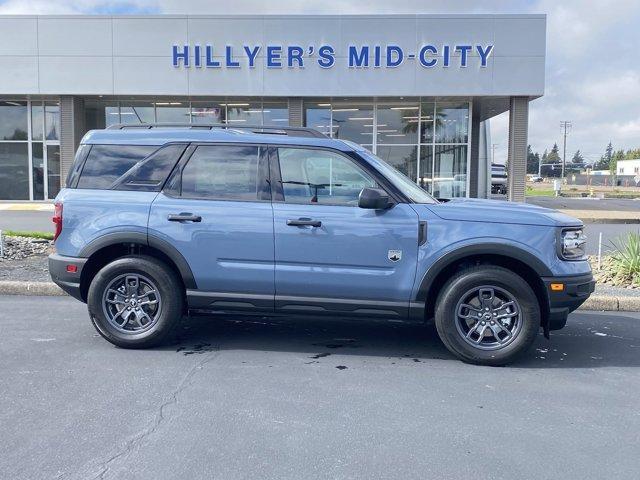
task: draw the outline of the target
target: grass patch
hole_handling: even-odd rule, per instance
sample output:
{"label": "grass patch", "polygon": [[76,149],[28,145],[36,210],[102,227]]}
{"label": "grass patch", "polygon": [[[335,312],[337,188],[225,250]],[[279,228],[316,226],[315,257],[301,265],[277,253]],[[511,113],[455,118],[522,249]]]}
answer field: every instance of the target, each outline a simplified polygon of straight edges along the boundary
{"label": "grass patch", "polygon": [[2,233],[5,236],[11,236],[31,238],[44,239],[49,240],[53,240],[54,234],[49,232],[33,231],[23,231],[3,230]]}
{"label": "grass patch", "polygon": [[535,189],[527,188],[526,192],[526,196],[555,196],[555,191],[551,189]]}

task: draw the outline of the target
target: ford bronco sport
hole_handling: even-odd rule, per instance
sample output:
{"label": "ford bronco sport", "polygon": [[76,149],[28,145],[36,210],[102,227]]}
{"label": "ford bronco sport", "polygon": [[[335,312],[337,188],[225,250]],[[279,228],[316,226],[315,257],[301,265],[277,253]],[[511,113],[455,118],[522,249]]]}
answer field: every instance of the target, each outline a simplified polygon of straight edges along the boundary
{"label": "ford bronco sport", "polygon": [[311,129],[255,127],[142,125],[134,128],[119,125],[85,134],[64,188],[55,200],[56,252],[48,260],[53,281],[72,296],[86,303],[92,323],[103,337],[119,347],[139,348],[157,345],[189,311],[340,316],[433,322],[447,349],[466,362],[502,366],[528,350],[538,333],[563,328],[569,315],[594,291],[594,280],[586,258],[582,222],[555,211],[529,205],[467,198],[438,201],[388,164],[357,144],[328,138]]}

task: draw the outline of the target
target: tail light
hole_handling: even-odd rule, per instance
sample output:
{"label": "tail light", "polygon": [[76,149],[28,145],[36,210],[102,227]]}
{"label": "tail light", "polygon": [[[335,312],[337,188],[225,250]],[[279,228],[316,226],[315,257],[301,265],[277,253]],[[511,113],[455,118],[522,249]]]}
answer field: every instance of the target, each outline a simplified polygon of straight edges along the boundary
{"label": "tail light", "polygon": [[52,219],[53,223],[55,224],[54,241],[58,238],[62,230],[63,218],[63,204],[57,201],[54,208],[54,215]]}

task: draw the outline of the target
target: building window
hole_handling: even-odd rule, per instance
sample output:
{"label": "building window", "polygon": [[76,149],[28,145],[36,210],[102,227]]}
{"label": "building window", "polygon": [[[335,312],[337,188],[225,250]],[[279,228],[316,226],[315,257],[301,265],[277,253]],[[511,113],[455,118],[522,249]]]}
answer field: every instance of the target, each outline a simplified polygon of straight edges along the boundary
{"label": "building window", "polygon": [[223,104],[212,102],[191,102],[191,123],[196,124],[211,124],[224,123],[226,119],[226,106]]}
{"label": "building window", "polygon": [[263,104],[263,119],[262,124],[272,126],[289,126],[289,117],[288,104],[285,102],[265,102]]}
{"label": "building window", "polygon": [[331,119],[333,137],[346,140],[365,145],[372,145],[374,132],[373,124],[374,122],[374,109],[373,104],[336,103],[332,107],[332,121]]}
{"label": "building window", "polygon": [[433,179],[431,193],[437,198],[444,198],[461,197],[466,196],[467,188],[467,145],[436,145],[435,149],[433,173]]}
{"label": "building window", "polygon": [[59,148],[60,118],[58,102],[48,101],[0,100],[0,200],[44,200],[54,198],[60,189]]}
{"label": "building window", "polygon": [[28,145],[26,142],[16,142],[12,143],[0,142],[0,199],[5,200],[29,200],[29,168]]}
{"label": "building window", "polygon": [[190,111],[189,102],[171,101],[159,101],[155,103],[155,107],[156,121],[160,123],[190,123]]}
{"label": "building window", "polygon": [[4,101],[0,103],[0,141],[28,141],[28,109],[26,101]]}
{"label": "building window", "polygon": [[155,106],[153,102],[122,102],[120,105],[120,118],[119,123],[126,124],[155,123]]}
{"label": "building window", "polygon": [[289,122],[287,101],[275,99],[244,99],[230,98],[225,100],[213,101],[193,101],[176,99],[141,101],[124,100],[118,101],[112,100],[90,99],[85,100],[85,123],[87,130],[104,128],[114,124],[166,123],[185,124],[209,124],[256,125],[287,126]]}
{"label": "building window", "polygon": [[310,103],[305,103],[304,113],[305,115],[305,125],[308,127],[313,128],[326,135],[332,137],[333,137],[331,115],[331,103],[321,102],[317,103],[314,102]]}
{"label": "building window", "polygon": [[398,170],[406,175],[414,181],[416,181],[417,163],[417,145],[412,146],[408,145],[404,146],[388,146],[378,145],[376,155],[395,167]]}
{"label": "building window", "polygon": [[352,102],[315,99],[304,103],[305,126],[314,128],[329,136],[353,141],[369,149],[430,192],[440,197],[467,196],[468,168],[470,103],[424,100]]}
{"label": "building window", "polygon": [[244,101],[233,101],[225,104],[227,112],[226,123],[242,126],[242,124],[251,125],[262,124],[262,106],[260,102],[254,102]]}

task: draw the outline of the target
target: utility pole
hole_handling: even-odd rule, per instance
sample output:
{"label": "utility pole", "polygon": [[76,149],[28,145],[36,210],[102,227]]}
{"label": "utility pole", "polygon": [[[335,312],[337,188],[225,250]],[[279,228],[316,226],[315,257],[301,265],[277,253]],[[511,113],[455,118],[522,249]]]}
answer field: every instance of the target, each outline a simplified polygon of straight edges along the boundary
{"label": "utility pole", "polygon": [[563,158],[561,174],[561,180],[564,180],[565,175],[566,155],[566,140],[567,136],[571,129],[572,125],[571,121],[561,121],[560,124],[561,129],[564,131],[563,136]]}
{"label": "utility pole", "polygon": [[495,150],[498,144],[494,144],[496,143],[492,144],[492,157],[491,162],[492,164],[495,163]]}
{"label": "utility pole", "polygon": [[539,162],[538,169],[538,177],[541,177],[541,171],[542,161],[542,157],[539,156],[539,160],[538,164]]}

